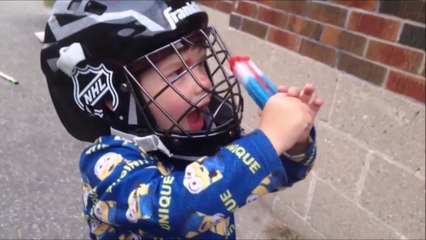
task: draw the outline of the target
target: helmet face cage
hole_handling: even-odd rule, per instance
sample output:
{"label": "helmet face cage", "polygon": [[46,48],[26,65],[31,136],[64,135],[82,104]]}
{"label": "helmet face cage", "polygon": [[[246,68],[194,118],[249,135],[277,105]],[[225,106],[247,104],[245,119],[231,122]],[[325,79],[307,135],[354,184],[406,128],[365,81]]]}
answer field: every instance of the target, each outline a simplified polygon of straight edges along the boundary
{"label": "helmet face cage", "polygon": [[[230,54],[225,44],[220,37],[216,29],[212,27],[208,27],[200,29],[165,46],[145,55],[134,62],[124,67],[129,82],[132,87],[135,98],[140,108],[143,119],[150,131],[161,136],[169,136],[189,138],[205,137],[215,135],[238,128],[242,117],[243,103],[239,85],[227,66],[229,60]],[[188,104],[188,108],[182,112],[179,117],[174,118],[156,101],[165,91],[171,89]],[[139,81],[139,76],[144,70],[153,69],[165,83],[163,88],[157,93],[152,94],[147,91]],[[175,84],[180,78],[188,73],[192,79],[203,91],[202,95],[198,97],[196,101],[191,100],[176,88]],[[174,79],[168,79],[157,65],[159,61],[174,54],[182,62],[183,70]],[[204,127],[200,130],[189,130],[184,128],[181,124],[186,115],[195,110],[199,111],[204,117]],[[200,48],[206,53],[204,57],[196,62],[190,64],[185,62],[180,52],[191,48]],[[159,109],[172,124],[168,129],[163,129],[158,126],[152,114],[149,109],[152,105]],[[205,69],[212,87],[208,89],[201,83],[193,69],[200,66]],[[206,98],[210,98],[210,103],[208,107],[196,106]]]}

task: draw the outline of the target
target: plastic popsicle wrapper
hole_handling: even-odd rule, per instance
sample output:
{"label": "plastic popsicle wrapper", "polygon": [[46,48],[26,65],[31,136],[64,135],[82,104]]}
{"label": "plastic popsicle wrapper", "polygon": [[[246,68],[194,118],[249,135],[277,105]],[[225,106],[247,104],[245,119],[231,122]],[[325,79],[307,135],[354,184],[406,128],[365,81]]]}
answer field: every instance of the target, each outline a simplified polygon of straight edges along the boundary
{"label": "plastic popsicle wrapper", "polygon": [[230,60],[230,66],[231,70],[238,81],[244,86],[247,91],[249,95],[256,103],[262,110],[263,108],[269,98],[273,95],[278,92],[277,88],[275,86],[255,64],[251,61],[249,57],[233,56]]}
{"label": "plastic popsicle wrapper", "polygon": [[6,74],[2,72],[0,72],[0,77],[10,82],[11,83],[16,85],[19,84],[18,80],[17,80]]}

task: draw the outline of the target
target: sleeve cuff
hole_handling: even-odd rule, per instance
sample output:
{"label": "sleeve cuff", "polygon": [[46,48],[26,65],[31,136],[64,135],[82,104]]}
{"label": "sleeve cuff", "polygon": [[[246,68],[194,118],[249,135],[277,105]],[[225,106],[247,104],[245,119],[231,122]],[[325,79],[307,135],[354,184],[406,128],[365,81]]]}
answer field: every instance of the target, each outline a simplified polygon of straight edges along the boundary
{"label": "sleeve cuff", "polygon": [[311,164],[315,157],[316,147],[316,140],[315,142],[316,135],[315,130],[316,129],[312,128],[309,138],[309,143],[307,148],[304,153],[296,155],[292,155],[285,152],[283,154],[286,158],[293,162],[301,164],[307,166]]}

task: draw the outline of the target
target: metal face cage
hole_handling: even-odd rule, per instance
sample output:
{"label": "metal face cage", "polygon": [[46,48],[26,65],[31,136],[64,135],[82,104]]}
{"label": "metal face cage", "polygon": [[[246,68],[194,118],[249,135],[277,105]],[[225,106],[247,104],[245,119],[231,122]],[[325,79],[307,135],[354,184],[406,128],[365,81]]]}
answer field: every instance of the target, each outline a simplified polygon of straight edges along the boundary
{"label": "metal face cage", "polygon": [[[239,127],[241,121],[243,108],[243,103],[240,86],[235,78],[229,69],[229,62],[230,54],[227,47],[214,27],[207,27],[196,31],[182,38],[163,47],[141,57],[132,63],[124,67],[127,76],[127,80],[132,87],[132,90],[146,126],[152,132],[160,136],[179,138],[200,138],[218,135],[219,134],[228,134]],[[188,108],[178,117],[173,117],[156,101],[165,91],[171,89],[188,104]],[[149,93],[143,86],[139,80],[139,75],[149,69],[153,69],[165,83],[163,88],[158,92],[154,94]],[[190,99],[175,86],[184,74],[189,74],[193,81],[204,91],[196,101]],[[168,77],[159,69],[158,64],[161,60],[174,55],[181,61],[181,70],[172,78]],[[203,114],[204,118],[204,127],[200,130],[189,130],[184,128],[181,123],[185,116],[195,110]],[[149,109],[153,105],[159,109],[168,119],[172,123],[170,127],[165,129],[159,127]],[[204,56],[193,63],[186,62],[180,53],[191,48],[199,48],[206,52]],[[209,79],[210,83],[208,88],[205,86],[193,71],[196,67],[202,67]],[[200,107],[199,103],[209,98],[208,106]]]}

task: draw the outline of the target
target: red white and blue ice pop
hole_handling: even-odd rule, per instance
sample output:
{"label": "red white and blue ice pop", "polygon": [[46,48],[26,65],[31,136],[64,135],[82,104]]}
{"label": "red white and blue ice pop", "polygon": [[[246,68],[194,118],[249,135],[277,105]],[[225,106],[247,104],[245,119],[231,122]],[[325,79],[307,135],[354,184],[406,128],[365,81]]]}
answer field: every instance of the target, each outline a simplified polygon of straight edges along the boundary
{"label": "red white and blue ice pop", "polygon": [[248,93],[251,97],[262,110],[263,108],[269,98],[273,95],[278,92],[277,88],[275,86],[255,64],[251,61],[249,57],[233,56],[230,60],[230,66],[231,70],[238,81],[244,86]]}

